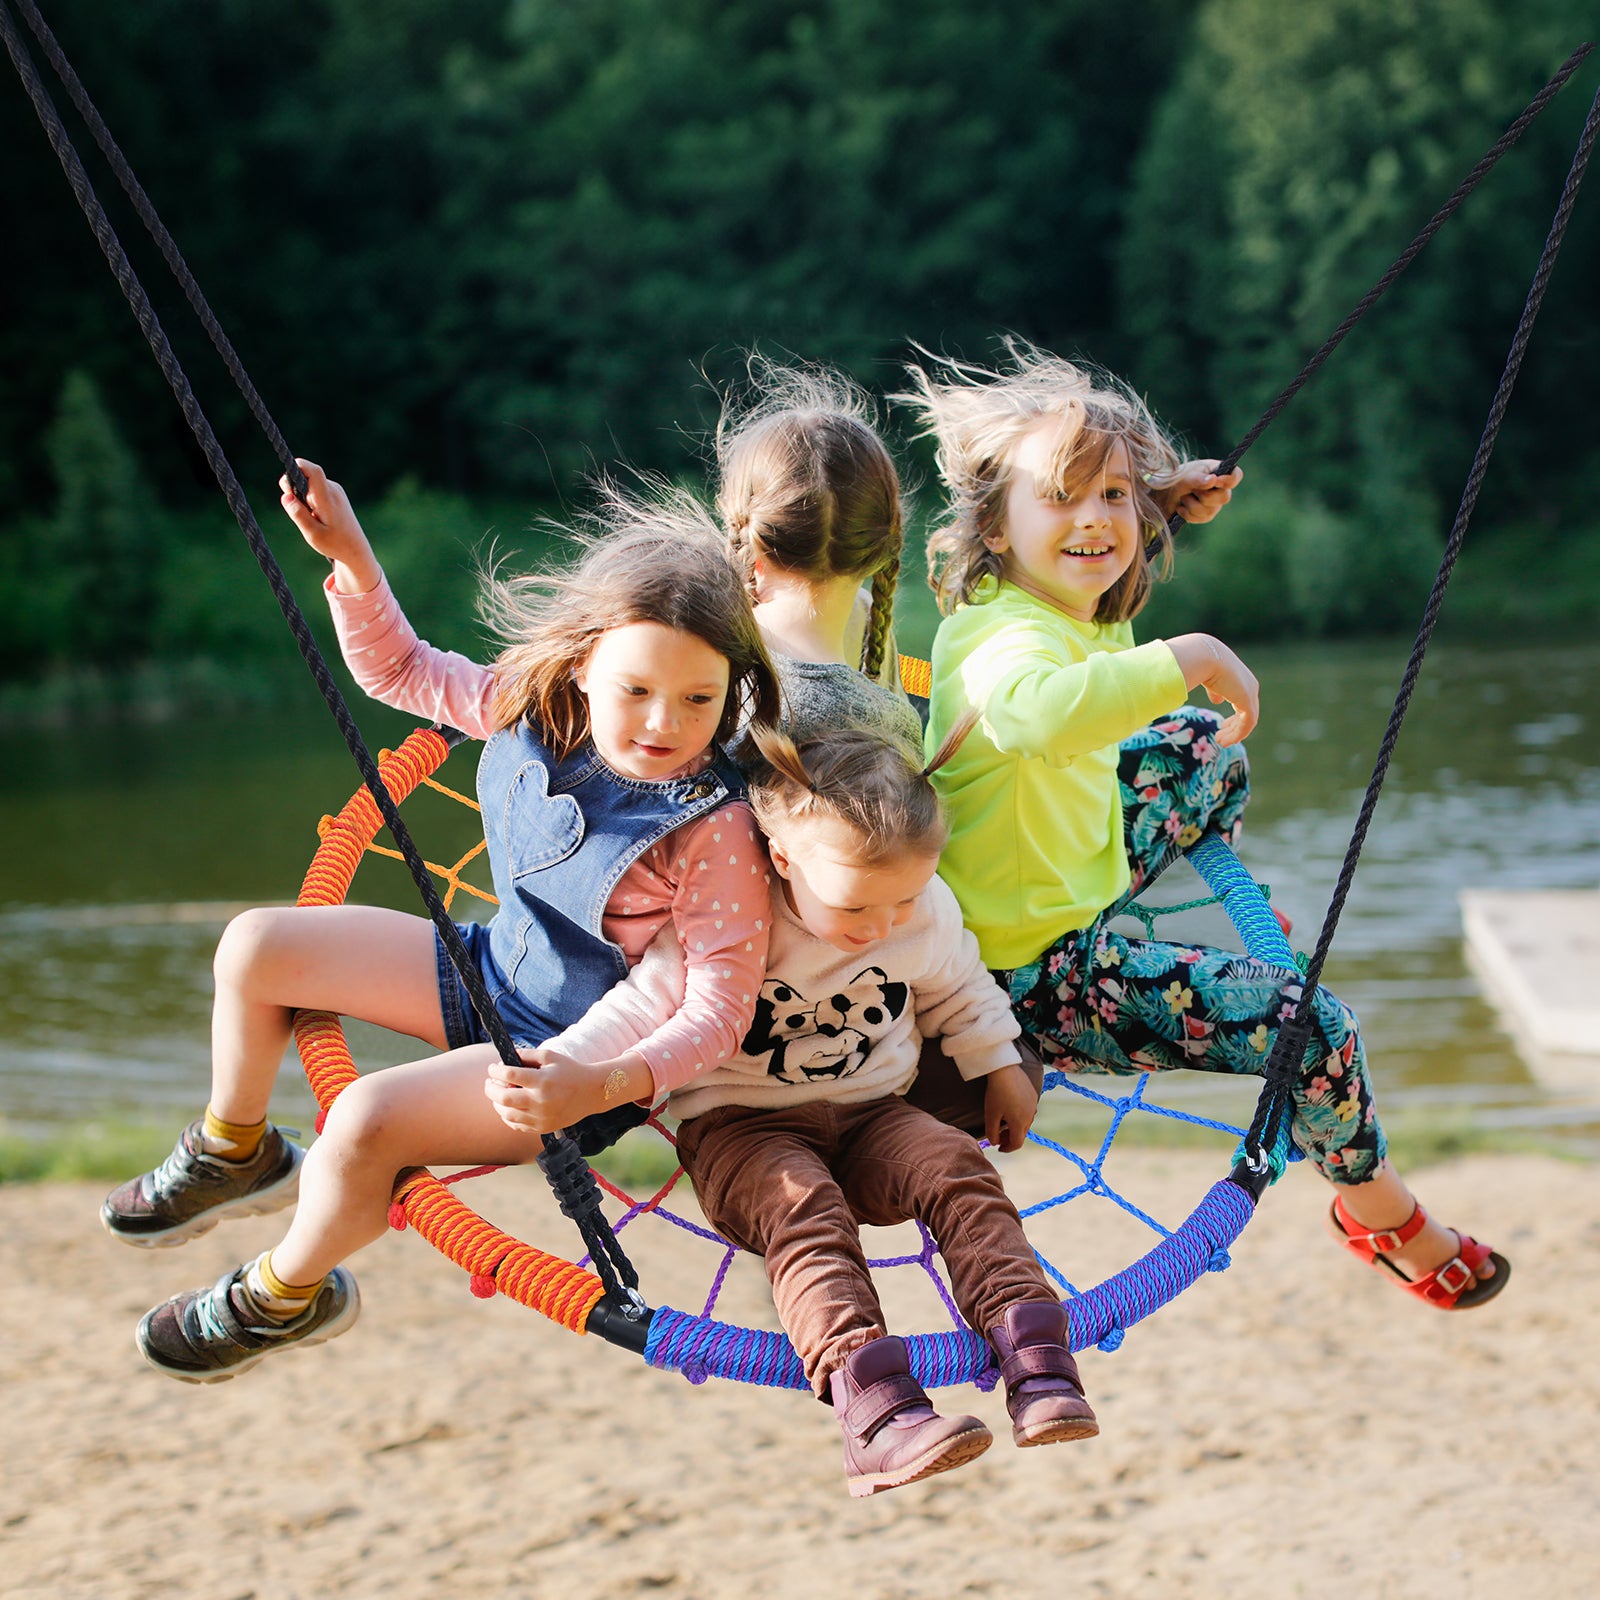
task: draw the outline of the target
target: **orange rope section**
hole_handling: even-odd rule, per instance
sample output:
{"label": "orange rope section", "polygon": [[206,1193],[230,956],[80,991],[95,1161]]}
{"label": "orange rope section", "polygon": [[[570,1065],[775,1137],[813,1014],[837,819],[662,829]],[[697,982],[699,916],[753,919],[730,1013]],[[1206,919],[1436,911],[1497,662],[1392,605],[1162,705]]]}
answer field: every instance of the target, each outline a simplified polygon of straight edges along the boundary
{"label": "orange rope section", "polygon": [[[597,1277],[572,1263],[514,1239],[482,1218],[426,1169],[413,1169],[398,1182],[389,1218],[395,1227],[413,1226],[422,1237],[470,1274],[473,1293],[484,1297],[501,1292],[576,1333],[584,1332],[588,1316],[605,1291]],[[321,819],[321,842],[306,875],[297,905],[336,905],[344,902],[364,850],[395,854],[372,844],[382,819],[369,793],[362,787],[336,817]],[[307,1077],[325,1115],[335,1098],[358,1075],[339,1018],[329,1012],[296,1012],[293,1030]],[[378,770],[397,805],[423,783],[470,805],[471,800],[430,779],[450,751],[444,739],[433,730],[417,730],[395,751],[381,753]],[[451,867],[428,866],[447,882],[447,907],[457,886],[492,902],[494,897],[459,881],[458,872],[484,847],[479,845]]]}
{"label": "orange rope section", "polygon": [[901,655],[899,659],[900,674],[902,686],[906,693],[926,698],[931,694],[931,663],[917,658]]}

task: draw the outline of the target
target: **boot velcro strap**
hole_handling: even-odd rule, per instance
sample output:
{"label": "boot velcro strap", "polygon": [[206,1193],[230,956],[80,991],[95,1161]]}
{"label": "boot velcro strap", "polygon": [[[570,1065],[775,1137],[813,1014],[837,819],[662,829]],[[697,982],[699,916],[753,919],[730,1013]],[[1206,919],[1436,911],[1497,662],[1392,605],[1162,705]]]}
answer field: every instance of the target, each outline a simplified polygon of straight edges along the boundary
{"label": "boot velcro strap", "polygon": [[908,1373],[887,1375],[861,1390],[851,1398],[845,1409],[843,1421],[846,1428],[864,1443],[888,1420],[911,1404],[927,1404],[927,1397],[921,1385]]}
{"label": "boot velcro strap", "polygon": [[1005,1359],[1002,1365],[1002,1375],[1008,1386],[1033,1378],[1054,1377],[1069,1379],[1075,1383],[1079,1381],[1076,1365],[1071,1353],[1060,1344],[1047,1344],[1021,1348]]}

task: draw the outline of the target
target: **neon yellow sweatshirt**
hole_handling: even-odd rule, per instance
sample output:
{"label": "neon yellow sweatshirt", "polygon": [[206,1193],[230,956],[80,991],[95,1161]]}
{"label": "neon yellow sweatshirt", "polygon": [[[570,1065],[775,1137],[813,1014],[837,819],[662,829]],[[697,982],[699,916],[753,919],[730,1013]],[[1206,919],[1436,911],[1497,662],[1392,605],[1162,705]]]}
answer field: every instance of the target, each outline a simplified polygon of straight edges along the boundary
{"label": "neon yellow sweatshirt", "polygon": [[1007,969],[1032,961],[1068,931],[1086,926],[1126,890],[1129,881],[1117,771],[1118,741],[1187,700],[1188,691],[1174,655],[1163,641],[1135,647],[1130,624],[1080,623],[1009,584],[990,585],[940,625],[932,654],[933,687],[927,748],[930,755],[965,708],[977,708],[982,719],[950,762],[933,777],[950,819],[951,835],[939,872],[954,891],[987,966]]}

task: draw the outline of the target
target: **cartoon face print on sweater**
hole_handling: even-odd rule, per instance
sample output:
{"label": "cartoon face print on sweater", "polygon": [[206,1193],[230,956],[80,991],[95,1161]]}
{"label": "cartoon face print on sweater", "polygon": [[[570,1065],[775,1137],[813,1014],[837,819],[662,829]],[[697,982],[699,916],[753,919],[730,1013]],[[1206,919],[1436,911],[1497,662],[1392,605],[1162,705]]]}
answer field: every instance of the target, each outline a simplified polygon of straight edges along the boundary
{"label": "cartoon face print on sweater", "polygon": [[890,981],[882,968],[870,967],[855,975],[844,988],[813,1002],[783,980],[769,978],[761,987],[753,1022],[743,1044],[743,1053],[757,1060],[768,1055],[766,1074],[787,1083],[800,1084],[817,1080],[844,1078],[862,1069],[876,1043],[903,1013],[909,998],[908,985]]}

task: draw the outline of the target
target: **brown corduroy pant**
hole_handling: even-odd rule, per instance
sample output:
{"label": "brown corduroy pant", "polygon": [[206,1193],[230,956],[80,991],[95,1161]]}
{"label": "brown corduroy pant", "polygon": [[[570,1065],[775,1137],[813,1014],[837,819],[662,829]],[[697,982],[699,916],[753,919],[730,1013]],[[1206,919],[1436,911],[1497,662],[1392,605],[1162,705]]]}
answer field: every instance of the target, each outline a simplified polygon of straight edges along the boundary
{"label": "brown corduroy pant", "polygon": [[972,1136],[895,1096],[864,1103],[815,1102],[780,1108],[718,1107],[680,1125],[677,1150],[709,1222],[732,1243],[764,1256],[778,1314],[820,1399],[828,1399],[828,1377],[854,1350],[888,1332],[859,1238],[859,1225],[889,1226],[912,1219],[924,1222],[940,1246],[957,1306],[973,1328],[986,1333],[1012,1305],[1059,1299],[1028,1242],[998,1174]]}

